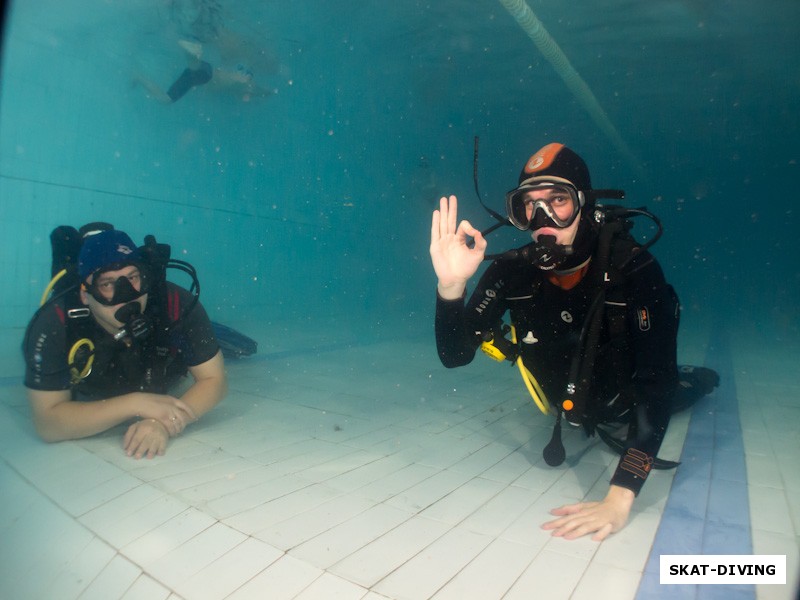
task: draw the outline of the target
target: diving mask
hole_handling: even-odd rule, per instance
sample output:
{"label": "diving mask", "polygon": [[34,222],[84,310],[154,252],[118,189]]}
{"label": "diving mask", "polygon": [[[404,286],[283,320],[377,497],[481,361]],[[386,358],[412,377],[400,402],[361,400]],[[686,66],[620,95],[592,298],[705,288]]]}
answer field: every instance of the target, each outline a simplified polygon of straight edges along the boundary
{"label": "diving mask", "polygon": [[106,306],[113,306],[131,302],[148,293],[150,286],[150,279],[147,269],[139,263],[133,265],[133,269],[126,274],[116,277],[109,276],[109,271],[115,271],[124,268],[119,266],[95,273],[90,284],[84,284],[87,292],[99,303]]}
{"label": "diving mask", "polygon": [[585,195],[567,180],[557,177],[536,177],[522,182],[519,187],[506,193],[506,206],[508,217],[511,223],[520,230],[537,229],[548,226],[560,228],[569,227],[575,220],[585,202]]}

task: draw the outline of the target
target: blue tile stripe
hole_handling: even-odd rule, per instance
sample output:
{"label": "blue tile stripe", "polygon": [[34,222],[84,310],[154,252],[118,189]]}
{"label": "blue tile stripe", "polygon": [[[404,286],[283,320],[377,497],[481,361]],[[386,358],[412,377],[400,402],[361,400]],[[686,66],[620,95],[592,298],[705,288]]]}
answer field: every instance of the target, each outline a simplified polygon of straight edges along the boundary
{"label": "blue tile stripe", "polygon": [[681,458],[653,545],[635,600],[675,599],[710,600],[751,600],[755,598],[754,585],[677,585],[661,586],[659,582],[660,555],[665,554],[752,554],[752,542],[744,451],[732,359],[727,339],[721,339],[711,345],[713,359],[708,366],[719,371],[721,382],[715,392],[698,402],[693,408]]}

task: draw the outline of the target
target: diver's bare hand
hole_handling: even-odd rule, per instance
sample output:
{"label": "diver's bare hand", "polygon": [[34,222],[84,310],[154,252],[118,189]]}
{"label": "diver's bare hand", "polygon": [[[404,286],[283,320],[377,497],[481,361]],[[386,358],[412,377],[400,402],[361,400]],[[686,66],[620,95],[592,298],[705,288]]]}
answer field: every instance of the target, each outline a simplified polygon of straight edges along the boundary
{"label": "diver's bare hand", "polygon": [[165,426],[155,419],[147,419],[138,421],[130,425],[123,439],[123,448],[127,455],[133,457],[138,460],[144,457],[151,459],[158,455],[164,455],[170,435]]}
{"label": "diver's bare hand", "polygon": [[592,502],[567,505],[551,510],[551,514],[561,517],[541,525],[544,530],[552,530],[553,536],[571,540],[593,533],[592,540],[597,541],[602,541],[609,535],[622,529],[626,525],[635,496],[632,491],[618,486],[612,485],[606,497],[600,502]]}
{"label": "diver's bare hand", "polygon": [[[430,253],[434,269],[438,278],[438,290],[441,297],[447,299],[456,299],[462,296],[466,287],[466,282],[474,275],[484,258],[487,243],[480,232],[464,219],[457,226],[457,197],[452,195],[440,198],[440,209],[433,212],[432,220]],[[474,245],[471,249],[467,244],[468,238],[474,239]]]}
{"label": "diver's bare hand", "polygon": [[136,415],[144,419],[154,419],[163,425],[171,436],[175,436],[181,433],[187,424],[196,420],[196,415],[188,404],[177,398],[167,395],[147,393],[140,393],[137,398],[139,409]]}

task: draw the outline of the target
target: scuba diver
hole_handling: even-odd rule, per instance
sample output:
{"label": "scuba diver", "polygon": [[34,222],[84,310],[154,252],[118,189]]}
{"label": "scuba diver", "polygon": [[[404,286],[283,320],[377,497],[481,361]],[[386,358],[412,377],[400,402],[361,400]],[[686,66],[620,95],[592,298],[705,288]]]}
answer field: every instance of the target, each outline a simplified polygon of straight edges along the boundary
{"label": "scuba diver", "polygon": [[[52,232],[54,277],[26,331],[23,348],[26,365],[25,382],[36,431],[43,440],[51,442],[88,437],[130,421],[122,443],[127,455],[137,458],[164,455],[169,438],[179,435],[185,427],[215,407],[225,395],[227,386],[222,353],[209,318],[199,301],[199,286],[193,267],[187,263],[169,258],[170,248],[148,235],[143,246],[138,248],[128,235],[103,223],[92,223],[79,231],[63,225]],[[166,280],[166,269],[174,267],[192,276],[193,283],[189,291]],[[188,371],[193,382],[180,385]]]}
{"label": "scuba diver", "polygon": [[[543,452],[546,463],[555,467],[566,459],[561,437],[561,419],[593,436],[595,432],[621,456],[604,500],[557,507],[550,512],[557,517],[541,527],[569,540],[589,534],[598,542],[625,526],[634,501],[652,469],[678,466],[656,458],[672,413],[689,406],[719,384],[716,372],[702,367],[677,367],[678,298],[648,249],[662,233],[658,220],[646,210],[597,205],[598,198],[624,198],[623,191],[592,189],[589,170],[581,157],[563,144],[551,143],[538,150],[524,165],[516,187],[506,195],[507,219],[492,213],[500,221],[531,233],[532,243],[502,254],[486,256],[486,235],[466,221],[457,222],[457,197],[442,198],[432,220],[430,255],[438,279],[435,324],[437,350],[444,367],[452,368],[469,364],[479,348],[497,360],[515,363],[541,412],[557,416],[552,439]],[[658,234],[642,245],[631,236],[632,216],[647,215],[658,225]],[[467,283],[485,259],[495,259],[482,276],[466,304]],[[609,429],[628,425],[626,440],[617,439]],[[475,187],[477,193],[477,138]],[[509,312],[510,324],[502,320]]]}

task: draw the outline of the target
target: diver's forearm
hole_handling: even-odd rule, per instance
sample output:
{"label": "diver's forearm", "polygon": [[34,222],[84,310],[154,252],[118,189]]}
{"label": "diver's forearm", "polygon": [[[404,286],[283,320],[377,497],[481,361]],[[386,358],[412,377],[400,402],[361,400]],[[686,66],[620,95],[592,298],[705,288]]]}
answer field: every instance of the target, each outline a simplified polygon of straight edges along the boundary
{"label": "diver's forearm", "polygon": [[71,401],[62,402],[41,410],[34,410],[34,423],[38,434],[44,441],[53,442],[90,437],[137,417],[137,405],[134,393],[120,396],[98,401],[87,402]]}
{"label": "diver's forearm", "polygon": [[181,397],[184,402],[190,406],[195,415],[198,419],[217,405],[225,395],[227,391],[227,381],[223,378],[221,379],[207,379],[195,382]]}

